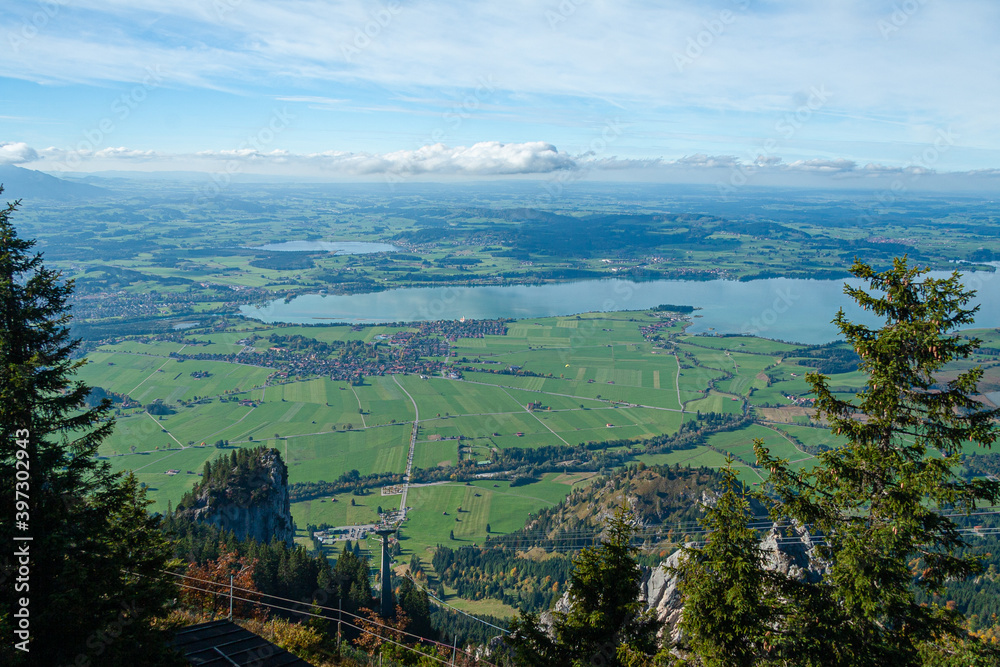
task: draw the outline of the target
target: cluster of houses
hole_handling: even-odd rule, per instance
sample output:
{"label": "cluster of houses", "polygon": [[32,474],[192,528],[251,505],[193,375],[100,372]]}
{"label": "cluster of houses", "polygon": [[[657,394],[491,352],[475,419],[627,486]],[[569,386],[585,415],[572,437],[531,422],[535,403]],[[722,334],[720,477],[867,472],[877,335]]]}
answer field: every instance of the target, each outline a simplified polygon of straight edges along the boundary
{"label": "cluster of houses", "polygon": [[[180,359],[223,361],[277,368],[280,376],[286,377],[290,374],[307,375],[328,375],[334,380],[348,381],[359,377],[393,374],[435,374],[444,368],[444,363],[432,357],[445,358],[456,356],[448,344],[462,337],[481,338],[487,335],[505,335],[507,331],[505,320],[463,320],[455,321],[444,320],[414,324],[414,330],[406,330],[379,336],[370,344],[355,343],[342,348],[337,356],[293,352],[278,344],[262,352],[248,346],[236,354],[215,354],[203,353],[188,355],[173,353],[169,356]],[[456,379],[460,376],[452,371],[450,377]],[[252,341],[241,341],[250,345]]]}
{"label": "cluster of houses", "polygon": [[[257,302],[273,298],[273,294],[263,288],[201,283],[198,285],[208,291],[178,292],[151,290],[147,292],[130,292],[123,290],[103,290],[84,293],[83,289],[73,296],[74,318],[81,321],[111,318],[129,318],[160,317],[166,310],[187,311],[197,302],[225,302],[226,307],[234,309],[240,305]],[[85,288],[86,284],[82,282],[81,287]]]}
{"label": "cluster of houses", "polygon": [[278,349],[270,349],[265,351],[241,352],[238,358],[236,354],[215,354],[201,353],[193,355],[171,354],[173,358],[182,359],[220,361],[275,368],[288,375],[328,375],[334,380],[347,381],[363,376],[414,373],[435,373],[443,367],[442,362],[431,359],[424,359],[419,356],[420,352],[431,353],[431,346],[419,345],[417,340],[412,343],[399,343],[410,354],[368,356],[360,354],[348,355],[337,358],[320,358],[315,355],[305,355]]}
{"label": "cluster of houses", "polygon": [[655,322],[645,325],[639,327],[641,333],[646,341],[653,341],[659,339],[659,332],[663,329],[673,327],[680,320],[675,317],[666,317]]}
{"label": "cluster of houses", "polygon": [[454,342],[459,338],[482,338],[486,335],[493,335],[502,336],[507,334],[506,319],[470,319],[462,318],[458,320],[441,320],[426,322],[422,322],[417,325],[421,334],[426,335],[436,334],[444,336],[448,341]]}
{"label": "cluster of houses", "polygon": [[808,406],[810,407],[814,404],[815,398],[811,397],[802,397],[790,395],[784,395],[784,399],[785,398],[790,401],[795,405],[800,406]]}

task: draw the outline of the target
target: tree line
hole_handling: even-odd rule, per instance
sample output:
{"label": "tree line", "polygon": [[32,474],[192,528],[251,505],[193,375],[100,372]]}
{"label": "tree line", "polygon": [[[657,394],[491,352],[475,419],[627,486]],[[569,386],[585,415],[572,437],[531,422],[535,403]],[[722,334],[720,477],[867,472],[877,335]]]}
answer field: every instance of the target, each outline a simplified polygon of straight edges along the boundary
{"label": "tree line", "polygon": [[[987,408],[973,399],[983,369],[972,368],[943,384],[935,376],[947,363],[971,356],[980,341],[955,335],[957,329],[972,322],[977,307],[967,307],[975,293],[963,289],[957,273],[942,279],[927,278],[903,258],[883,273],[856,261],[851,272],[870,287],[845,287],[846,294],[886,322],[876,329],[849,321],[841,310],[834,321],[858,355],[868,383],[851,401],[832,393],[824,374],[808,374],[819,414],[847,444],[818,454],[815,468],[798,469],[771,454],[760,439],[753,442],[758,465],[770,473],[767,494],[738,485],[731,466],[724,470],[723,494],[704,509],[705,540],[687,544],[668,570],[676,579],[684,607],[676,631],[658,643],[659,623],[638,600],[639,573],[631,537],[635,529],[624,508],[613,518],[601,546],[585,549],[574,561],[567,610],[552,612],[551,632],[531,613],[517,617],[510,642],[522,664],[691,665],[996,665],[1000,660],[995,644],[970,631],[969,620],[951,605],[924,604],[920,597],[942,593],[947,582],[991,575],[969,547],[960,522],[980,506],[992,507],[1000,497],[1000,481],[990,477],[963,479],[956,472],[966,443],[988,448],[996,441],[999,410]],[[794,576],[765,566],[765,554],[753,525],[756,503],[768,508],[772,519],[807,528],[816,539],[808,559],[820,576]]]}
{"label": "tree line", "polygon": [[[980,341],[954,335],[976,313],[958,275],[934,280],[899,258],[884,272],[856,262],[851,271],[872,289],[846,287],[851,298],[886,321],[876,329],[848,321],[841,311],[835,320],[870,379],[850,402],[833,393],[822,373],[809,374],[819,412],[847,444],[818,454],[815,468],[799,470],[755,442],[757,465],[771,473],[766,494],[737,485],[731,470],[724,471],[723,493],[704,513],[705,539],[688,545],[674,569],[685,605],[678,638],[658,639],[659,622],[643,609],[633,524],[623,507],[610,521],[599,546],[584,549],[572,561],[566,611],[555,611],[548,627],[529,611],[514,620],[510,642],[517,664],[692,665],[985,665],[1000,662],[996,649],[969,631],[968,620],[954,608],[921,603],[917,595],[941,593],[947,583],[990,575],[969,547],[959,516],[1000,501],[1000,482],[990,477],[958,477],[962,448],[971,442],[988,449],[996,440],[998,412],[973,400],[983,370],[975,367],[942,384],[934,375],[951,361],[969,358]],[[298,549],[276,545],[235,546],[227,538],[174,522],[173,530],[186,531],[186,566],[163,527],[174,519],[149,513],[146,495],[134,476],[115,473],[96,453],[114,427],[109,399],[86,408],[90,388],[73,377],[82,362],[71,358],[80,343],[70,336],[67,303],[73,284],[45,266],[32,241],[19,239],[10,218],[19,205],[15,201],[0,212],[0,538],[7,547],[0,556],[2,661],[11,665],[177,665],[166,641],[179,590],[171,574],[195,573],[220,579],[237,568],[253,595],[279,589],[305,605],[330,604],[332,598],[375,621],[367,561],[346,546],[332,567]],[[777,520],[793,521],[819,536],[812,558],[824,575],[816,581],[798,579],[767,569],[751,522],[758,502]],[[426,594],[402,581],[397,594],[397,632],[427,617]],[[374,651],[383,651],[382,630],[372,629],[359,639]],[[330,623],[300,627],[309,637],[331,638]],[[206,594],[184,585],[183,599],[194,601]]]}

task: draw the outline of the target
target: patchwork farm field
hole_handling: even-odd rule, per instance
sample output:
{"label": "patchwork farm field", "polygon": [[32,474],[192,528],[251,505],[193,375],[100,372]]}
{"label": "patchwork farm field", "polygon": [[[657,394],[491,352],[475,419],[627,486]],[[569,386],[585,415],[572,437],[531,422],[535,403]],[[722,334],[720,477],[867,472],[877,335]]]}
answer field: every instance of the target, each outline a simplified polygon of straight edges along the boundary
{"label": "patchwork farm field", "polygon": [[[521,320],[506,323],[506,333],[448,337],[446,347],[432,346],[420,355],[439,369],[432,373],[402,372],[337,379],[332,374],[310,371],[308,364],[340,354],[346,348],[405,354],[415,326],[272,326],[243,322],[222,331],[191,329],[166,336],[116,339],[92,350],[78,377],[115,399],[116,430],[99,451],[118,470],[131,470],[146,485],[155,510],[163,510],[194,485],[205,462],[234,448],[263,444],[277,448],[286,459],[291,483],[333,482],[352,470],[361,475],[406,473],[414,422],[418,425],[412,451],[412,469],[444,473],[463,462],[488,464],[509,449],[592,446],[611,441],[635,463],[720,467],[731,454],[743,481],[760,484],[763,473],[753,468],[752,439],[761,437],[772,452],[802,467],[814,459],[805,449],[839,442],[826,429],[809,426],[808,385],[804,378],[817,355],[809,348],[757,338],[685,335],[683,321],[646,310]],[[403,548],[416,552],[452,539],[469,544],[485,540],[487,523],[494,532],[508,532],[522,526],[527,514],[559,501],[593,473],[550,474],[512,488],[506,479],[437,483],[409,489]],[[316,499],[294,503],[293,514],[299,524],[368,522],[377,518],[376,507],[399,508],[400,496],[380,496],[377,489],[367,496]],[[643,440],[676,434],[683,424],[712,414],[739,417],[746,414],[764,422],[712,435],[700,446],[662,453],[642,452]],[[831,376],[830,386],[847,395],[864,384],[864,375],[849,367]],[[289,369],[288,357],[268,357],[277,341],[298,341],[301,362]],[[997,360],[983,354],[986,366]],[[986,330],[988,344],[997,336]]]}
{"label": "patchwork farm field", "polygon": [[[206,333],[194,330],[165,339],[123,339],[92,350],[79,378],[113,396],[128,396],[127,403],[116,403],[116,432],[100,448],[116,470],[131,470],[147,488],[155,510],[163,510],[194,485],[205,462],[233,448],[264,444],[280,449],[287,463],[290,483],[331,481],[354,469],[361,474],[405,472],[413,419],[420,417],[413,459],[415,468],[431,469],[454,466],[461,458],[487,461],[502,448],[577,444],[675,433],[686,416],[678,399],[676,358],[644,340],[637,320],[658,320],[643,312],[529,320],[513,323],[506,335],[452,340],[452,360],[475,359],[483,370],[462,372],[460,377],[406,375],[367,376],[357,383],[283,372],[279,368],[240,363],[240,353],[268,351],[271,335],[302,336],[318,342],[383,340],[403,327],[267,327],[242,324],[238,330]],[[484,498],[497,501],[493,509],[474,512],[456,532],[466,540],[490,527],[503,533],[521,526],[527,513],[565,497],[572,484],[541,481],[512,490],[505,481],[482,483]],[[413,523],[427,545],[447,538],[450,531],[427,508],[442,505],[441,494],[466,493],[463,489],[414,488],[408,499]],[[367,499],[355,505],[307,501],[293,505],[298,523],[351,522],[375,515]],[[231,361],[197,358],[192,355],[230,355]],[[487,501],[467,502],[472,509]]]}
{"label": "patchwork farm field", "polygon": [[467,483],[449,483],[419,486],[410,490],[409,494],[414,510],[409,516],[403,530],[401,545],[405,550],[430,559],[429,550],[438,544],[445,544],[452,547],[483,543],[488,534],[503,534],[522,528],[529,514],[542,508],[554,505],[567,496],[576,484],[585,483],[594,475],[588,473],[562,474],[548,473],[535,483],[512,487],[508,481],[478,481]]}

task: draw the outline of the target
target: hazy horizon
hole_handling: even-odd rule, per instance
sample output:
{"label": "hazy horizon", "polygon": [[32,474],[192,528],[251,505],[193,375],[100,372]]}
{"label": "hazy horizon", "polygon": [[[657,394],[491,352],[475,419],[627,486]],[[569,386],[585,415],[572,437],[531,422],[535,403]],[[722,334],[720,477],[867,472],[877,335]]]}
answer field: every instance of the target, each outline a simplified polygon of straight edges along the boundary
{"label": "hazy horizon", "polygon": [[196,171],[228,177],[253,174],[337,181],[433,179],[576,178],[716,185],[721,188],[754,185],[880,188],[899,182],[908,187],[991,189],[1000,174],[1000,122],[994,114],[1000,94],[989,65],[1000,61],[995,29],[1000,7],[982,0],[808,3],[738,0],[611,4],[590,0],[455,6],[445,3],[330,1],[274,6],[260,0],[219,0],[213,3],[100,0],[70,6],[15,1],[0,8],[8,32],[0,43],[0,78],[5,90],[0,115],[0,161],[54,174],[114,171]]}

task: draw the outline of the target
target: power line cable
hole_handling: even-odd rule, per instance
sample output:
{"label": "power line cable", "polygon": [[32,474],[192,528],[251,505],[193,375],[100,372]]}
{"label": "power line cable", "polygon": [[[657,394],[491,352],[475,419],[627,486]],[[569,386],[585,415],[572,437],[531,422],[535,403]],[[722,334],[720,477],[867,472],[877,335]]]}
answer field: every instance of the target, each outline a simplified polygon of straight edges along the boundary
{"label": "power line cable", "polygon": [[[285,602],[317,608],[345,615],[388,630],[406,635],[427,643],[435,644],[445,648],[453,648],[452,646],[411,633],[406,632],[353,613],[344,610],[306,602],[294,600],[242,587],[233,586],[231,590],[238,590],[245,593],[276,599]],[[160,572],[176,577],[187,579],[225,588],[222,594],[228,594],[229,584],[199,578],[160,569]],[[332,620],[328,617],[322,617]]]}
{"label": "power line cable", "polygon": [[[579,530],[559,532],[551,536],[542,530],[523,533],[510,537],[510,541],[527,542],[536,542],[535,546],[543,547],[539,542],[555,545],[565,543],[587,546],[584,542],[596,542],[604,533],[604,529],[579,529]],[[663,533],[673,531],[678,534],[692,536],[704,534],[711,532],[695,522],[681,522],[674,524],[664,524],[646,527],[634,534],[634,539],[642,540],[646,538],[661,537]],[[953,512],[940,514],[942,517],[953,518],[1000,515],[1000,506],[987,506],[976,512]],[[747,526],[759,530],[767,529],[776,523],[766,517],[754,516]],[[498,547],[513,547],[501,541],[493,543]],[[567,550],[565,546],[558,550]]]}
{"label": "power line cable", "polygon": [[[348,622],[340,621],[343,625],[354,628],[363,633],[368,634],[422,656],[428,657],[443,664],[449,664],[449,662],[432,655],[424,653],[404,644],[382,636]],[[260,601],[232,595],[231,598],[252,604],[312,617],[318,618],[329,621],[334,619],[325,616],[284,607]],[[181,583],[177,583],[179,587],[215,595],[223,595],[230,597],[224,591],[213,591]],[[436,642],[431,643],[451,649],[455,647]],[[360,619],[366,622],[382,627],[387,627],[373,622],[368,619]],[[398,632],[402,634],[408,634],[393,628],[389,628],[393,632]],[[474,657],[466,651],[462,650],[463,654]],[[481,661],[491,667],[497,667],[489,663]]]}
{"label": "power line cable", "polygon": [[421,586],[412,576],[406,577],[417,587],[425,592],[430,597],[442,605],[488,626],[496,629],[506,634],[510,634],[509,630],[500,627],[486,621],[453,606],[445,602],[436,596],[429,590]]}

